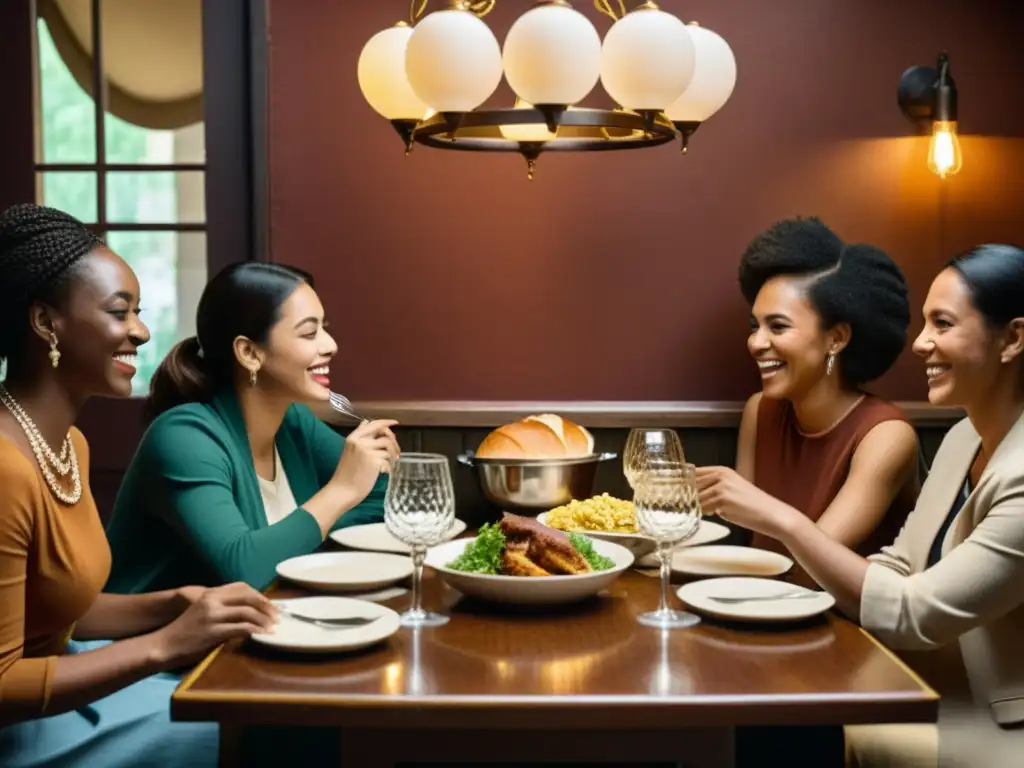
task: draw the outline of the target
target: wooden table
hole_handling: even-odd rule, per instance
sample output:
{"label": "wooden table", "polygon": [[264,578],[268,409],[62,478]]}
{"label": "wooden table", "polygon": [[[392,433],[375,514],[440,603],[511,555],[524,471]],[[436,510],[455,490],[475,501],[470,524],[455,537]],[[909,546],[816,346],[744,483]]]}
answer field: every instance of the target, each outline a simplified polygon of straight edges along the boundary
{"label": "wooden table", "polygon": [[[221,723],[225,752],[231,753],[231,735],[244,725],[327,725],[340,729],[345,765],[373,768],[414,760],[453,761],[481,757],[481,746],[501,740],[503,760],[554,759],[686,760],[686,766],[731,766],[734,726],[936,722],[938,696],[881,644],[852,623],[833,615],[800,626],[770,629],[727,626],[706,621],[692,629],[665,631],[640,626],[634,616],[657,605],[658,579],[628,571],[603,595],[579,605],[529,610],[490,606],[462,597],[427,570],[423,576],[427,608],[446,610],[453,619],[444,627],[414,631],[403,628],[383,645],[342,657],[284,656],[250,643],[229,645],[208,656],[184,681],[172,699],[172,715],[176,719]],[[406,594],[385,603],[401,611],[409,601]],[[274,596],[295,596],[300,592],[278,589]]]}

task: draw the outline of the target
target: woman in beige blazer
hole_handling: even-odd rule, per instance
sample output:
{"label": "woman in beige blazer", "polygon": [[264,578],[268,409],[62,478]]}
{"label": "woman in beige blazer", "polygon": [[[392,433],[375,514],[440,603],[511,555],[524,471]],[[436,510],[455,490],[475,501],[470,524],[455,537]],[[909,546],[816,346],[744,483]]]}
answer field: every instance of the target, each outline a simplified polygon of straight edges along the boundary
{"label": "woman in beige blazer", "polygon": [[968,417],[950,430],[938,451],[917,504],[894,543],[866,559],[839,544],[800,513],[746,484],[730,484],[728,475],[707,471],[698,477],[704,511],[781,540],[813,578],[835,597],[840,608],[892,648],[932,652],[941,663],[927,665],[938,671],[926,676],[942,695],[938,736],[921,726],[847,728],[850,749],[858,765],[914,766],[932,765],[998,768],[1024,766],[1024,349],[1024,249],[987,244],[953,261],[933,282],[924,306],[925,327],[913,345],[925,362],[931,404],[964,407]]}

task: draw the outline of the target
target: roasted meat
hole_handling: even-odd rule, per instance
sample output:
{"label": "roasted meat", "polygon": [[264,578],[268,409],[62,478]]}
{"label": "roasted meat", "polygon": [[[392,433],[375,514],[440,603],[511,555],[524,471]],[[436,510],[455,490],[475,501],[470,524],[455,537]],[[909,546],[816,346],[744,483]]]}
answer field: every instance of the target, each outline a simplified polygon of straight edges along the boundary
{"label": "roasted meat", "polygon": [[501,574],[509,576],[538,577],[552,575],[549,571],[544,569],[531,560],[525,550],[510,549],[506,547],[502,557]]}
{"label": "roasted meat", "polygon": [[[525,575],[578,574],[591,572],[592,568],[585,558],[577,551],[566,534],[543,525],[534,519],[522,517],[505,512],[500,526],[506,538],[506,550],[503,562],[503,572],[507,575]],[[528,573],[524,560],[534,566],[539,573]]]}

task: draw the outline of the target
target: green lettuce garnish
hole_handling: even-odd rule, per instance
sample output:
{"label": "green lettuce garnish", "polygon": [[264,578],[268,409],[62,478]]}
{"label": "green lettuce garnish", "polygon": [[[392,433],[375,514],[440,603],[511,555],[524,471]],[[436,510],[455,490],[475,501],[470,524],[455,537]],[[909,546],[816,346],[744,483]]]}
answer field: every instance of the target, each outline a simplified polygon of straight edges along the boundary
{"label": "green lettuce garnish", "polygon": [[[502,560],[505,545],[505,536],[498,523],[488,523],[481,526],[476,539],[465,547],[464,552],[446,565],[452,570],[489,575],[500,575]],[[578,533],[568,533],[570,541],[574,547],[588,562],[595,571],[608,570],[616,565],[613,560],[596,552],[591,539]]]}
{"label": "green lettuce garnish", "polygon": [[497,575],[500,571],[505,544],[505,536],[498,524],[487,523],[481,526],[476,539],[465,547],[463,553],[446,565],[453,570],[490,575]]}
{"label": "green lettuce garnish", "polygon": [[591,539],[578,533],[570,532],[568,536],[575,549],[584,557],[595,571],[601,571],[611,569],[615,564],[613,560],[596,552]]}

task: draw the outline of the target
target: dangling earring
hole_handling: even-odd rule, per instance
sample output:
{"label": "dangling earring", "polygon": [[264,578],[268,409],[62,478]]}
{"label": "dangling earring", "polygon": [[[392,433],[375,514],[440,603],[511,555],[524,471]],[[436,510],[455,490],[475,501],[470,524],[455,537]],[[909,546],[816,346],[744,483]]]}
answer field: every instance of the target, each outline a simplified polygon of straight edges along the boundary
{"label": "dangling earring", "polygon": [[827,354],[826,363],[826,375],[830,376],[832,375],[835,363],[835,352],[831,352]]}
{"label": "dangling earring", "polygon": [[50,350],[48,354],[52,367],[56,369],[58,367],[61,354],[58,348],[58,340],[54,332],[51,331],[49,335],[50,343]]}
{"label": "dangling earring", "polygon": [[258,373],[255,369],[250,371],[249,378],[249,383],[250,387],[256,387],[258,377]]}

